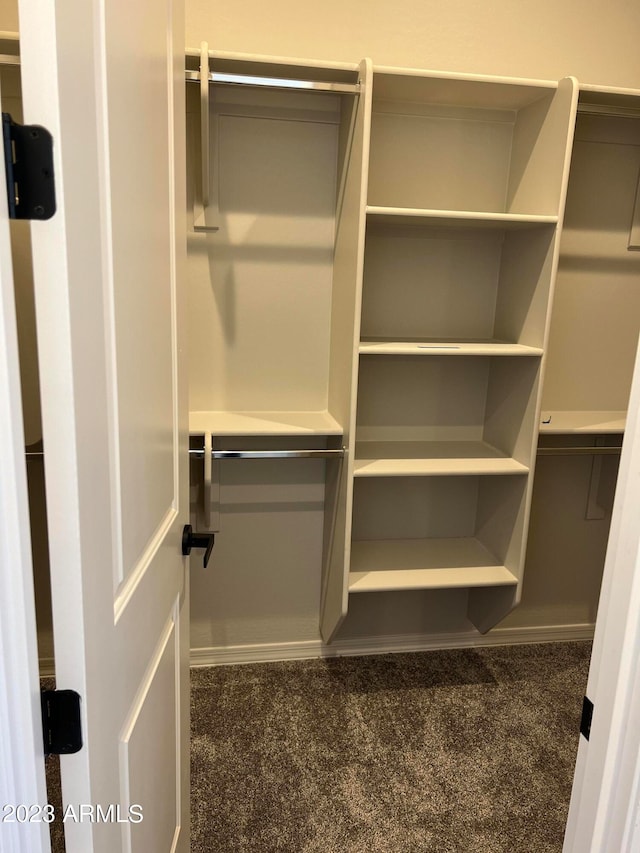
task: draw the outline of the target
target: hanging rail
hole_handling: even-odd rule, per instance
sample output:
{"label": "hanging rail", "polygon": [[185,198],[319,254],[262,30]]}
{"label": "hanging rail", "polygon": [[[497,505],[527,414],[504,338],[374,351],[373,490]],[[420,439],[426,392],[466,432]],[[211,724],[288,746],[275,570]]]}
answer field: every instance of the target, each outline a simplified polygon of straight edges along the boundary
{"label": "hanging rail", "polygon": [[[345,448],[339,449],[305,449],[283,450],[211,450],[211,459],[237,459],[312,458],[342,458],[345,454]],[[204,458],[206,452],[202,449],[189,449],[189,455],[195,458]]]}
{"label": "hanging rail", "polygon": [[193,227],[196,232],[217,232],[220,227],[220,218],[218,204],[218,181],[215,165],[216,159],[212,158],[210,144],[210,104],[211,96],[209,83],[227,86],[241,86],[277,90],[291,90],[305,92],[351,93],[360,94],[360,83],[350,84],[345,83],[274,77],[273,76],[214,72],[210,71],[208,42],[202,42],[198,52],[188,51],[190,57],[199,58],[199,66],[197,70],[185,69],[186,82],[198,83],[200,91],[201,178],[201,209],[199,202],[194,199],[194,222]]}
{"label": "hanging rail", "polygon": [[640,119],[640,107],[624,107],[602,104],[579,103],[577,109],[578,113],[582,114],[603,116],[607,117]]}
{"label": "hanging rail", "polygon": [[[208,82],[224,85],[238,86],[238,85],[261,88],[284,89],[290,89],[314,92],[326,92],[360,94],[360,83],[352,84],[271,77],[211,72],[208,76]],[[194,70],[185,70],[186,82],[194,82],[201,83],[201,72]]]}
{"label": "hanging rail", "polygon": [[613,446],[572,446],[560,447],[539,447],[537,451],[538,455],[556,456],[557,455],[585,455],[589,456],[606,455],[619,455],[622,448]]}

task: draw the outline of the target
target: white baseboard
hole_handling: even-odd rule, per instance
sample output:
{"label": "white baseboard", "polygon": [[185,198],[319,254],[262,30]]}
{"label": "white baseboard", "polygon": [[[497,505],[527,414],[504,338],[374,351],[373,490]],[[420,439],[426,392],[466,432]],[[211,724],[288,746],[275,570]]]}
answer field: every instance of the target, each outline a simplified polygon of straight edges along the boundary
{"label": "white baseboard", "polygon": [[330,645],[326,645],[320,640],[296,642],[193,648],[190,657],[192,667],[198,667],[346,656],[371,655],[432,650],[588,640],[593,639],[594,627],[592,623],[550,626],[535,626],[523,628],[497,628],[486,635],[469,632],[431,635],[413,634],[336,641]]}

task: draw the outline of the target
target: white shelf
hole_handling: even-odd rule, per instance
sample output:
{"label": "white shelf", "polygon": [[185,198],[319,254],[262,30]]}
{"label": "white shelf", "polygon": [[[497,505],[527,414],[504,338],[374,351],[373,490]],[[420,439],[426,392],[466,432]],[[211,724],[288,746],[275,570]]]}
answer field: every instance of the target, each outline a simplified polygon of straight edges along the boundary
{"label": "white shelf", "polygon": [[545,411],[541,412],[540,433],[547,434],[570,434],[579,433],[596,434],[623,433],[625,429],[627,412],[623,411]]}
{"label": "white shelf", "polygon": [[367,222],[388,225],[429,225],[427,226],[502,229],[514,229],[553,225],[557,223],[557,216],[543,215],[530,215],[474,211],[386,207],[367,205]]}
{"label": "white shelf", "polygon": [[190,412],[189,423],[190,434],[202,434],[209,432],[217,436],[235,435],[252,436],[342,435],[342,426],[326,411],[313,412],[261,411],[256,412],[196,411]]}
{"label": "white shelf", "polygon": [[354,477],[429,476],[513,475],[527,475],[528,467],[507,456],[499,450],[485,442],[477,441],[443,442],[365,441],[356,443],[356,456],[354,464]]}
{"label": "white shelf", "polygon": [[488,341],[422,340],[396,340],[380,338],[376,339],[363,339],[359,346],[360,355],[404,355],[497,356],[542,356],[543,350],[539,348],[493,340]]}
{"label": "white shelf", "polygon": [[410,68],[400,68],[375,64],[374,69],[374,96],[376,100],[392,100],[414,104],[427,103],[477,108],[487,110],[519,110],[539,99],[552,90],[557,89],[557,81],[466,74]]}
{"label": "white shelf", "polygon": [[495,586],[517,586],[517,579],[505,566],[497,564],[494,556],[475,538],[445,539],[373,540],[352,542],[351,569],[349,576],[349,592],[465,588]]}

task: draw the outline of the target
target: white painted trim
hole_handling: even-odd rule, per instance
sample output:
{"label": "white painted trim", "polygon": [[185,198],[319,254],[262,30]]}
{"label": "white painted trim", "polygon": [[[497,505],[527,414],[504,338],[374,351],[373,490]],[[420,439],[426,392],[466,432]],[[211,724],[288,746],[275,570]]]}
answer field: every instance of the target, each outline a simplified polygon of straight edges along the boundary
{"label": "white painted trim", "polygon": [[586,692],[594,706],[590,740],[581,737],[564,844],[564,853],[634,853],[639,850],[638,793],[640,786],[640,529],[638,525],[638,507],[640,503],[640,348],[637,353],[608,545],[591,664]]}
{"label": "white painted trim", "polygon": [[[37,665],[37,639],[24,442],[12,257],[6,192],[1,188],[0,201],[0,807],[24,805],[46,806],[46,793],[39,683]],[[45,822],[4,822],[0,828],[0,847],[4,853],[48,853],[50,846],[48,827]]]}
{"label": "white painted trim", "polygon": [[254,644],[195,648],[191,649],[191,667],[198,667],[309,659],[343,656],[361,656],[449,649],[471,648],[510,645],[592,640],[594,626],[588,623],[578,624],[495,629],[485,636],[474,632],[462,632],[434,635],[413,634],[409,635],[393,635],[371,638],[340,640],[327,645],[318,640],[294,642]]}

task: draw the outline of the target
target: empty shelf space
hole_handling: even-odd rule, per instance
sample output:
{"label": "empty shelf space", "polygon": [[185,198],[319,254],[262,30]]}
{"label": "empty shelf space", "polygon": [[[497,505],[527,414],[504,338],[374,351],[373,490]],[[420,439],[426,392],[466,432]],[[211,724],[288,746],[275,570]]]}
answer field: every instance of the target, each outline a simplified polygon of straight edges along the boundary
{"label": "empty shelf space", "polygon": [[512,586],[517,584],[517,579],[505,566],[497,564],[495,557],[475,538],[450,538],[442,539],[374,540],[352,542],[349,592],[389,591],[394,590],[462,588],[492,586]]}
{"label": "empty shelf space", "polygon": [[540,433],[549,434],[561,434],[584,433],[592,434],[607,433],[623,433],[625,429],[627,411],[542,411],[540,422]]}
{"label": "empty shelf space", "polygon": [[455,355],[504,356],[540,356],[544,353],[541,348],[533,347],[496,340],[468,340],[438,339],[428,340],[379,338],[375,339],[365,338],[360,341],[359,351],[361,355]]}
{"label": "empty shelf space", "polygon": [[[455,213],[464,221],[503,227],[527,222],[553,223],[559,207],[562,171],[576,83],[568,79],[550,87],[478,86],[443,80],[374,73],[368,191],[367,198],[372,210],[396,210],[446,218]],[[486,97],[491,106],[479,107]]]}
{"label": "empty shelf space", "polygon": [[259,411],[255,412],[245,411],[232,412],[220,411],[197,411],[190,413],[189,426],[190,434],[203,434],[207,432],[217,436],[234,435],[253,436],[342,435],[342,426],[326,411],[311,412],[299,411]]}
{"label": "empty shelf space", "polygon": [[449,72],[441,72],[412,68],[403,68],[374,64],[374,91],[376,99],[403,105],[431,104],[490,110],[516,111],[524,108],[547,96],[557,88],[557,83],[545,80],[474,75],[467,75]]}
{"label": "empty shelf space", "polygon": [[486,442],[480,441],[358,441],[356,445],[356,456],[354,464],[354,477],[474,475],[520,475],[528,473],[528,468]]}
{"label": "empty shelf space", "polygon": [[367,205],[367,220],[372,223],[387,225],[425,225],[451,228],[455,227],[500,229],[507,230],[540,226],[556,225],[558,218],[554,215],[531,215],[477,211],[426,209],[372,206]]}

